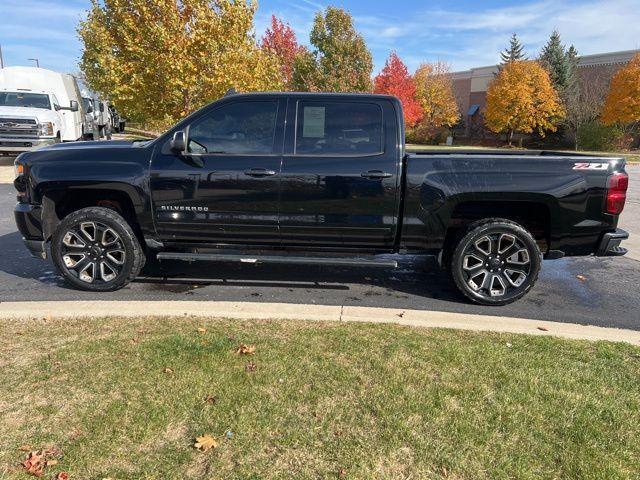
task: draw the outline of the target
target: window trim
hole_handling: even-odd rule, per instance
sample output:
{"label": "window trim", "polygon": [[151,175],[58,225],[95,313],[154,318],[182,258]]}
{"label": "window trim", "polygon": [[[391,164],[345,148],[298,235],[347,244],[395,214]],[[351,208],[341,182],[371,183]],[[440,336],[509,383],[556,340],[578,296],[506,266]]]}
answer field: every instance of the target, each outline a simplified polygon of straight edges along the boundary
{"label": "window trim", "polygon": [[[323,157],[346,158],[354,158],[373,157],[380,156],[385,154],[385,135],[386,133],[384,119],[384,110],[381,105],[375,102],[367,101],[355,101],[351,100],[347,101],[329,100],[315,100],[297,99],[296,104],[293,143],[293,153],[288,156],[295,157]],[[366,105],[374,105],[380,111],[381,127],[380,140],[381,150],[377,152],[360,154],[356,153],[351,154],[347,153],[335,153],[331,154],[323,153],[298,153],[297,148],[298,128],[299,110],[301,102],[324,104],[339,104],[343,105],[348,103]]]}
{"label": "window trim", "polygon": [[[245,99],[236,101],[226,102],[208,110],[196,118],[185,128],[186,144],[187,151],[184,154],[191,156],[201,156],[224,157],[230,156],[239,157],[244,157],[248,156],[257,157],[278,157],[282,155],[276,152],[276,143],[278,124],[278,119],[280,111],[280,99],[269,100],[271,99],[249,100]],[[188,152],[188,147],[190,138],[191,128],[193,124],[207,117],[214,112],[219,109],[235,105],[243,104],[244,103],[275,103],[276,107],[272,142],[271,153],[211,153],[207,152],[201,153]]]}

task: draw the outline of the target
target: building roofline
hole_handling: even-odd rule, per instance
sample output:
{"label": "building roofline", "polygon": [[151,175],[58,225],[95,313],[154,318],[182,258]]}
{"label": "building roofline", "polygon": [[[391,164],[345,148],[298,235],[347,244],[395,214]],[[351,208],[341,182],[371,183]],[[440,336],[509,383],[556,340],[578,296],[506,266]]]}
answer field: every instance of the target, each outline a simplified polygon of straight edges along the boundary
{"label": "building roofline", "polygon": [[[635,55],[640,53],[640,49],[633,49],[631,50],[626,50],[611,52],[607,52],[584,55],[580,55],[577,57],[580,65],[603,65],[615,63],[621,63],[627,61]],[[461,79],[470,78],[476,71],[494,69],[498,68],[499,64],[490,65],[475,67],[466,70],[456,71],[451,73],[454,79]],[[599,58],[599,57],[604,58],[610,57],[612,61],[592,62],[588,61]],[[620,59],[616,61],[615,57],[624,57],[629,56],[630,58],[626,60]]]}

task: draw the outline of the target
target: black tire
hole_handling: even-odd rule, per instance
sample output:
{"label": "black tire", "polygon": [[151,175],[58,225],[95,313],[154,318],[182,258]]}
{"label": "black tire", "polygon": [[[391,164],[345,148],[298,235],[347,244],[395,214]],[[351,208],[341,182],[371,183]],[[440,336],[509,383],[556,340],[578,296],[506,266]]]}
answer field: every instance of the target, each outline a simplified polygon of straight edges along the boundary
{"label": "black tire", "polygon": [[468,298],[477,304],[497,306],[509,304],[523,297],[535,285],[540,271],[542,258],[537,243],[531,234],[519,224],[505,219],[491,218],[472,224],[456,245],[450,260],[450,273],[457,288]]}
{"label": "black tire", "polygon": [[124,218],[114,210],[100,207],[90,207],[73,212],[63,219],[54,232],[51,243],[51,253],[54,264],[58,271],[69,284],[78,289],[97,292],[118,290],[136,278],[144,265],[145,255],[133,230]]}

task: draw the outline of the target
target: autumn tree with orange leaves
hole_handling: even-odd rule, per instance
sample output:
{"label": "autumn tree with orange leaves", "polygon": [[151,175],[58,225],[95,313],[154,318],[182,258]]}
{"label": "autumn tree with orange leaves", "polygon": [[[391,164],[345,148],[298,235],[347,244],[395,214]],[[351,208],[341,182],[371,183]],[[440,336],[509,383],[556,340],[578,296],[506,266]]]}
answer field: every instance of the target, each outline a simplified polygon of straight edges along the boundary
{"label": "autumn tree with orange leaves", "polygon": [[447,65],[441,62],[434,63],[423,63],[414,74],[414,80],[416,87],[416,98],[423,112],[422,117],[409,136],[417,141],[432,140],[446,128],[450,128],[458,122],[460,115],[454,94],[453,81]]}
{"label": "autumn tree with orange leaves", "polygon": [[601,117],[602,122],[606,125],[612,125],[617,124],[630,130],[634,130],[640,123],[640,54],[637,54],[629,63],[618,71],[612,78],[609,91],[607,95]]}
{"label": "autumn tree with orange leaves", "polygon": [[289,24],[272,15],[270,25],[261,39],[261,48],[272,54],[279,59],[282,76],[282,83],[287,88],[291,88],[295,60],[297,56],[303,54],[308,50],[303,46],[299,45],[294,31]]}
{"label": "autumn tree with orange leaves", "polygon": [[510,62],[504,65],[499,73],[491,83],[487,91],[487,104],[484,116],[487,127],[495,133],[506,133],[509,145],[511,145],[514,132],[531,133],[535,131],[542,136],[548,131],[556,131],[558,122],[564,118],[565,112],[558,94],[553,86],[548,72],[536,61],[519,61]]}
{"label": "autumn tree with orange leaves", "polygon": [[385,94],[396,96],[402,103],[406,127],[412,127],[422,118],[423,112],[422,108],[416,99],[416,85],[406,66],[396,53],[392,52],[386,61],[384,67],[374,80],[374,93]]}

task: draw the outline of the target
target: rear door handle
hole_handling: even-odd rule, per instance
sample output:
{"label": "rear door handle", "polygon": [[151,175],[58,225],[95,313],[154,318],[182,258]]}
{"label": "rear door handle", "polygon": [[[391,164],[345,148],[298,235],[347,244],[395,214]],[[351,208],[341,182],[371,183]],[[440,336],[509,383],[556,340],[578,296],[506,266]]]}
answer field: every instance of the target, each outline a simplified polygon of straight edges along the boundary
{"label": "rear door handle", "polygon": [[245,175],[255,177],[259,177],[272,176],[277,174],[274,170],[270,170],[263,168],[253,168],[251,169],[245,170]]}
{"label": "rear door handle", "polygon": [[369,170],[371,171],[363,172],[361,175],[362,177],[372,179],[379,179],[388,178],[392,176],[392,174],[387,172],[384,172],[380,170]]}

